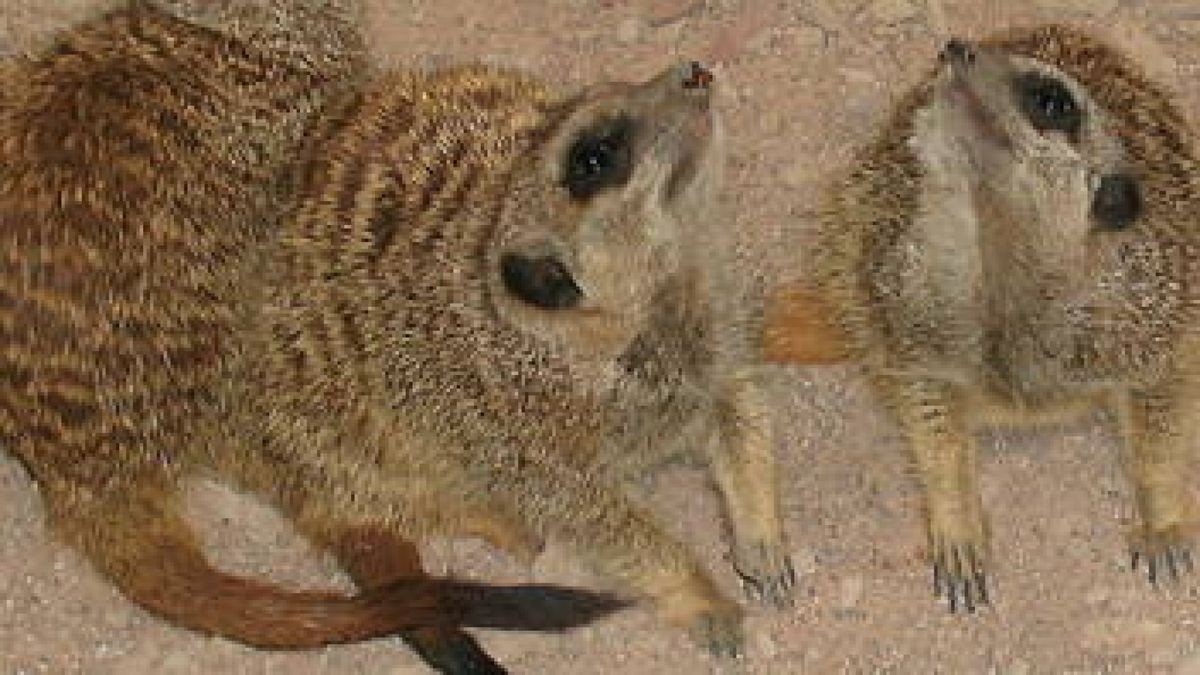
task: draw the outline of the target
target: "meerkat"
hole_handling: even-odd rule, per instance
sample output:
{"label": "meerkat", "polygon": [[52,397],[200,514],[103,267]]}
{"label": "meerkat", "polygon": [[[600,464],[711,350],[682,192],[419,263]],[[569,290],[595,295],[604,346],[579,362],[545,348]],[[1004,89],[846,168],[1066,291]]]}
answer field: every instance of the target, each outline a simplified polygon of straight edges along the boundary
{"label": "meerkat", "polygon": [[1200,172],[1190,131],[1169,95],[1125,55],[1080,30],[1054,25],[1001,33],[976,43],[949,40],[929,78],[901,100],[891,120],[831,194],[812,282],[832,308],[847,342],[847,357],[861,362],[897,417],[912,450],[923,489],[935,587],[952,609],[986,603],[988,529],[980,495],[974,431],[987,423],[1029,424],[1100,406],[1112,411],[1127,451],[1139,522],[1130,536],[1134,569],[1144,564],[1153,583],[1191,567],[1190,543],[1196,515],[1187,487],[1194,432],[1189,424],[1200,416]]}
{"label": "meerkat", "polygon": [[363,589],[358,596],[290,590],[218,571],[209,564],[181,512],[181,482],[204,466],[204,436],[215,424],[220,374],[237,347],[249,273],[277,225],[320,119],[350,100],[366,76],[362,2],[349,0],[211,2],[204,0],[129,3],[68,30],[44,51],[7,63],[0,88],[0,354],[0,441],[26,468],[39,487],[52,529],[138,605],[186,627],[265,647],[298,648],[399,633],[431,662],[483,667],[492,663],[458,624],[560,630],[621,606],[604,595],[542,587],[512,589],[418,578],[378,584],[370,576],[413,566],[411,542],[377,542],[365,533],[338,542],[337,556]]}
{"label": "meerkat", "polygon": [[548,539],[562,542],[599,572],[654,603],[660,615],[718,655],[742,649],[741,608],[719,590],[700,562],[627,490],[630,479],[678,456],[705,461],[724,500],[733,538],[733,564],[752,596],[786,607],[795,580],[783,536],[767,405],[757,391],[750,345],[740,321],[733,270],[721,263],[730,229],[715,212],[723,146],[708,71],[693,63],[672,67],[644,84],[598,84],[572,94],[509,70],[478,66],[391,74],[362,94],[318,150],[293,216],[286,222],[264,268],[261,298],[248,313],[241,357],[229,364],[222,426],[210,446],[212,467],[248,491],[268,496],[310,539],[335,545],[350,533],[417,541],[439,536],[476,535],[526,560]]}

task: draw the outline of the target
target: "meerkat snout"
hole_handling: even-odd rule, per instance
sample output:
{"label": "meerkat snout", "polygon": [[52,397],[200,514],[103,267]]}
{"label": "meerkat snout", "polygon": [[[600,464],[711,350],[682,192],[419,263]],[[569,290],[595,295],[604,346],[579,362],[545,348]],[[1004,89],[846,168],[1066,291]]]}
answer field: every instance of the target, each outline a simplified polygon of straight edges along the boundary
{"label": "meerkat snout", "polygon": [[940,62],[971,64],[975,58],[973,49],[968,43],[958,38],[950,38],[939,55]]}
{"label": "meerkat snout", "polygon": [[959,39],[951,39],[939,55],[939,61],[946,66],[945,88],[947,92],[964,102],[968,114],[988,135],[1011,142],[1028,129],[1043,137],[1057,136],[1073,145],[1080,144],[1086,120],[1084,107],[1062,74],[1040,65],[1025,63],[1006,55],[979,48]]}

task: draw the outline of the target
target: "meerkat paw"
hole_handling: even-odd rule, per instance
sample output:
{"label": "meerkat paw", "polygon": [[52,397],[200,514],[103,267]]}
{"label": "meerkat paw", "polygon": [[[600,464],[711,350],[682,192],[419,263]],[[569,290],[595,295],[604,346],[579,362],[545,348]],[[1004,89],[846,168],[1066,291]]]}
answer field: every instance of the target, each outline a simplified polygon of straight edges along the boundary
{"label": "meerkat paw", "polygon": [[[982,518],[970,519],[960,517],[951,519],[930,520],[930,553],[933,571],[934,592],[936,596],[946,598],[951,612],[957,612],[960,607],[971,613],[979,606],[989,604],[985,564],[987,544]],[[963,520],[973,520],[978,522],[968,524]]]}
{"label": "meerkat paw", "polygon": [[734,607],[710,611],[697,616],[687,628],[689,636],[693,642],[714,656],[722,658],[737,658],[744,655],[745,641],[741,611]]}
{"label": "meerkat paw", "polygon": [[989,604],[986,576],[981,554],[982,548],[979,543],[943,540],[934,544],[933,561],[934,592],[939,597],[945,597],[951,612],[956,612],[960,606],[969,613],[974,612],[977,606]]}
{"label": "meerkat paw", "polygon": [[696,645],[719,657],[735,657],[743,655],[744,639],[742,624],[742,610],[736,603],[723,596],[706,576],[694,574],[685,579],[674,582],[671,588],[664,593],[657,594],[660,616],[669,623],[685,630]]}
{"label": "meerkat paw", "polygon": [[1149,582],[1156,587],[1161,580],[1176,581],[1184,574],[1190,573],[1194,566],[1192,553],[1194,528],[1184,525],[1176,525],[1156,530],[1143,529],[1131,535],[1131,569],[1137,573],[1144,566]]}
{"label": "meerkat paw", "polygon": [[748,545],[740,545],[736,547],[733,555],[733,566],[740,579],[744,591],[753,601],[773,606],[779,609],[786,609],[794,606],[793,594],[796,582],[796,577],[793,565],[785,546],[782,542],[759,541]]}

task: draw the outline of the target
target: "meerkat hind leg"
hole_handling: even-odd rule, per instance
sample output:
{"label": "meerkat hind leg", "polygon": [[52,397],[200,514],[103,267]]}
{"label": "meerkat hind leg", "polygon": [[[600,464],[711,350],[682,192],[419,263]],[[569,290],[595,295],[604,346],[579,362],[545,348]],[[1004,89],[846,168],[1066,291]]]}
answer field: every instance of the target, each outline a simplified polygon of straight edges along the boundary
{"label": "meerkat hind leg", "polygon": [[988,542],[984,512],[978,485],[975,443],[967,427],[965,404],[951,385],[931,380],[917,380],[899,384],[895,392],[924,492],[930,554],[932,560],[935,594],[946,597],[952,613],[961,606],[971,613],[978,604],[989,604],[985,564]]}
{"label": "meerkat hind leg", "polygon": [[1193,567],[1192,542],[1196,524],[1196,516],[1191,494],[1188,470],[1193,466],[1189,460],[1190,444],[1195,442],[1194,435],[1184,432],[1183,425],[1194,425],[1194,416],[1200,413],[1200,400],[1193,388],[1185,391],[1169,384],[1157,389],[1131,392],[1118,402],[1118,418],[1123,438],[1129,449],[1130,470],[1139,521],[1131,536],[1131,566],[1136,571],[1144,562],[1149,582],[1156,584],[1164,575],[1173,580]]}
{"label": "meerkat hind leg", "polygon": [[770,431],[769,409],[756,386],[747,381],[739,381],[734,387],[729,404],[720,417],[718,438],[710,446],[710,464],[712,477],[723,498],[733,537],[733,564],[748,595],[757,600],[782,608],[790,607],[796,579],[783,531],[773,437]]}
{"label": "meerkat hind leg", "polygon": [[[379,528],[350,528],[324,543],[359,588],[365,590],[380,588],[401,580],[428,577],[421,564],[419,551],[414,544],[385,529]],[[427,665],[441,673],[460,675],[501,675],[508,672],[487,654],[471,635],[457,629],[442,627],[430,627],[401,632],[400,636],[421,658]]]}
{"label": "meerkat hind leg", "polygon": [[476,510],[464,516],[463,530],[464,534],[480,538],[492,546],[509,554],[525,565],[532,565],[539,554],[544,550],[545,542],[543,538],[517,521],[512,513],[497,504],[492,512]]}

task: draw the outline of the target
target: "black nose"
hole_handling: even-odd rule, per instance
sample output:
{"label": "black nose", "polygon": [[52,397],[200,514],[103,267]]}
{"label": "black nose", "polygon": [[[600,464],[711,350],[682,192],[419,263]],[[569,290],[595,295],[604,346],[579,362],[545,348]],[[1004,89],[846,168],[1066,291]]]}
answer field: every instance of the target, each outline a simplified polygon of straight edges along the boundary
{"label": "black nose", "polygon": [[949,61],[959,63],[970,63],[974,61],[975,55],[970,45],[966,42],[957,38],[950,38],[944,47],[939,57],[942,61]]}
{"label": "black nose", "polygon": [[696,61],[692,61],[685,66],[685,74],[683,86],[688,89],[706,89],[711,85],[713,78],[712,72],[700,63]]}

